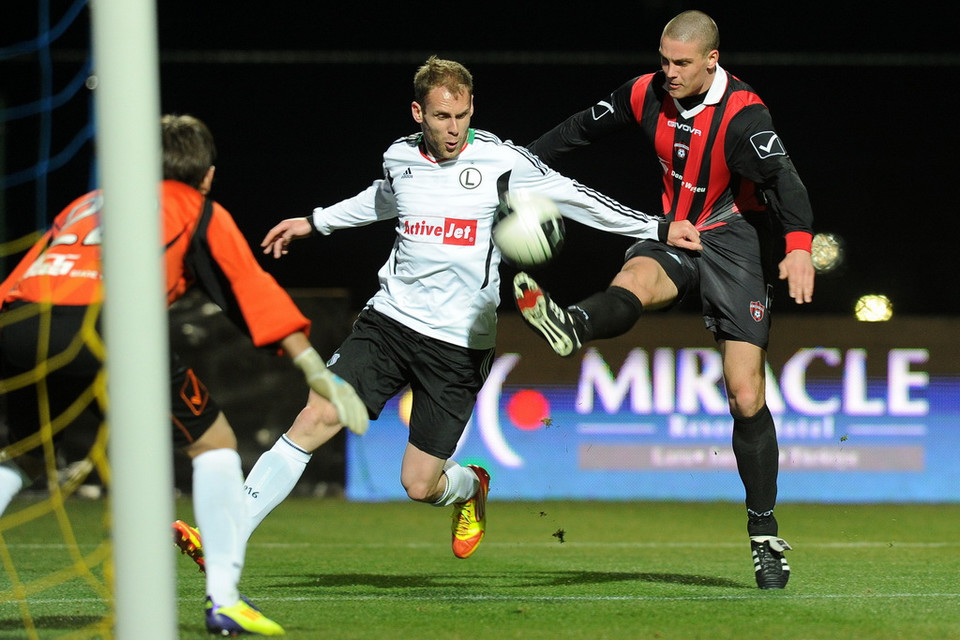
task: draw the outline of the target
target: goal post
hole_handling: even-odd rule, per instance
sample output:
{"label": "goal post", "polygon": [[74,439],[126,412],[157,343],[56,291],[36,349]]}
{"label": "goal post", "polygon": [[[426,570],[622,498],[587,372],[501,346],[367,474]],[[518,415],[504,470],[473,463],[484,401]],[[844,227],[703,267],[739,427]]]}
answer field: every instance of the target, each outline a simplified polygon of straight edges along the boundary
{"label": "goal post", "polygon": [[107,370],[111,519],[114,555],[115,637],[121,639],[168,639],[178,637],[174,555],[170,551],[170,523],[174,520],[172,454],[169,420],[169,364],[166,302],[164,296],[158,189],[161,173],[158,50],[155,0],[93,0],[90,5],[95,76],[95,118],[99,171],[105,204],[103,212],[103,255],[106,298],[103,321],[107,352]]}

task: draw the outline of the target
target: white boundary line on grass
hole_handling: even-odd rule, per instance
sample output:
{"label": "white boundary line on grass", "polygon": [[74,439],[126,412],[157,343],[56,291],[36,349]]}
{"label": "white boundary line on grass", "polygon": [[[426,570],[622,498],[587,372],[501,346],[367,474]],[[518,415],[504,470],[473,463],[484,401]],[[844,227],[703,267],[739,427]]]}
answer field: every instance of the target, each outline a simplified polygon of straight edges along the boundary
{"label": "white boundary line on grass", "polygon": [[[590,547],[602,548],[606,547],[623,548],[738,548],[748,545],[748,539],[741,542],[586,542],[566,541],[562,543],[557,541],[531,542],[504,542],[484,541],[484,547]],[[439,543],[415,542],[354,543],[348,542],[300,542],[296,543],[278,542],[276,543],[249,543],[248,548],[282,549],[327,548],[395,548],[424,549],[449,546],[448,542]],[[892,540],[888,541],[818,542],[802,542],[796,546],[802,549],[815,548],[825,549],[866,548],[937,548],[960,547],[960,541],[904,542]],[[6,545],[12,549],[63,549],[69,546],[62,543],[15,543]],[[79,544],[77,548],[95,548],[98,544]]]}
{"label": "white boundary line on grass", "polygon": [[[470,595],[454,596],[389,594],[379,595],[324,595],[292,597],[257,596],[256,602],[282,601],[290,602],[381,601],[434,601],[459,602],[482,601],[523,602],[527,601],[546,602],[587,602],[620,601],[640,602],[729,601],[757,600],[761,598],[775,597],[779,600],[858,600],[900,598],[960,598],[960,593],[881,593],[859,594],[793,594],[752,589],[743,595],[631,596],[520,596],[498,595]],[[59,599],[55,598],[25,600],[8,600],[2,604],[82,604],[107,602],[99,598]],[[179,602],[195,602],[196,598],[181,597]]]}
{"label": "white boundary line on grass", "polygon": [[[484,547],[579,547],[602,548],[607,547],[624,548],[740,548],[749,545],[746,538],[743,542],[604,542],[549,541],[539,542],[502,542],[484,541]],[[303,548],[313,547],[326,548],[387,548],[396,547],[412,549],[423,549],[449,546],[449,543],[344,543],[311,542],[307,543],[251,543],[248,547],[260,547],[268,549]],[[863,541],[861,542],[814,542],[797,544],[801,549],[814,548],[882,548],[886,547],[897,548],[933,548],[960,547],[960,541],[908,542],[886,541]]]}
{"label": "white boundary line on grass", "polygon": [[[541,601],[545,602],[578,601],[588,602],[601,601],[699,601],[756,600],[771,593],[779,599],[811,600],[816,599],[849,599],[894,598],[960,598],[960,593],[899,593],[883,594],[879,593],[863,594],[786,594],[782,592],[762,592],[758,589],[751,589],[749,594],[738,595],[668,596],[536,596],[481,595],[441,596],[372,595],[364,596],[337,595],[285,598],[275,598],[276,600],[293,601],[338,601],[342,600],[365,601],[391,600],[468,601]],[[256,602],[272,600],[270,597],[258,597]]]}

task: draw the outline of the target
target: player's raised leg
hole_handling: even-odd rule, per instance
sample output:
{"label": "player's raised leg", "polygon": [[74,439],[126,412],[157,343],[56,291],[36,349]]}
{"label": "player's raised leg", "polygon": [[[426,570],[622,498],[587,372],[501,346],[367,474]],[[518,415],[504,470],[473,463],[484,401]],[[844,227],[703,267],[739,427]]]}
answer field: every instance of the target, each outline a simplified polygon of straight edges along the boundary
{"label": "player's raised leg", "polygon": [[306,404],[295,419],[289,430],[279,438],[272,448],[261,455],[244,481],[244,494],[247,505],[248,522],[245,528],[244,540],[248,539],[266,516],[290,494],[301,477],[315,450],[339,432],[341,428],[336,410],[332,404],[311,389]]}
{"label": "player's raised leg", "polygon": [[524,321],[548,342],[551,348],[559,355],[565,357],[573,356],[580,347],[581,343],[573,319],[568,312],[553,301],[547,292],[540,287],[533,278],[524,272],[516,274],[513,281],[515,301]]}

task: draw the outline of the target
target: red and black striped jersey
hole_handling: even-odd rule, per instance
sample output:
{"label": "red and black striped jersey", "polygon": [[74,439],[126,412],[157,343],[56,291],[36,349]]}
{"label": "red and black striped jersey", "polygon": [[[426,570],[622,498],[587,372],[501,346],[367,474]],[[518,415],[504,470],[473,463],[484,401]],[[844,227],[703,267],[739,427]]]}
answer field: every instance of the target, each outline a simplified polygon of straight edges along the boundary
{"label": "red and black striped jersey", "polygon": [[787,250],[800,249],[810,250],[813,216],[807,192],[773,124],[768,108],[749,85],[717,66],[714,79],[708,92],[688,106],[670,97],[664,88],[665,74],[658,72],[637,77],[627,82],[597,104],[572,116],[530,144],[529,148],[548,164],[575,147],[583,146],[628,126],[639,125],[653,146],[662,169],[662,208],[666,219],[690,219],[702,232],[721,225],[745,212],[772,209],[781,221],[787,241]]}
{"label": "red and black striped jersey", "polygon": [[[183,183],[167,180],[161,186],[164,264],[167,300],[170,305],[197,283],[197,270],[213,274],[220,284],[216,301],[252,340],[256,346],[273,345],[295,331],[307,331],[311,324],[272,276],[263,270],[229,212],[214,201],[208,222],[200,231],[201,237],[194,238],[206,200],[199,191]],[[89,305],[103,300],[101,248],[101,211],[104,203],[100,191],[93,191],[73,201],[54,220],[51,227],[24,257],[0,287],[0,297],[3,301],[49,302],[56,305]]]}

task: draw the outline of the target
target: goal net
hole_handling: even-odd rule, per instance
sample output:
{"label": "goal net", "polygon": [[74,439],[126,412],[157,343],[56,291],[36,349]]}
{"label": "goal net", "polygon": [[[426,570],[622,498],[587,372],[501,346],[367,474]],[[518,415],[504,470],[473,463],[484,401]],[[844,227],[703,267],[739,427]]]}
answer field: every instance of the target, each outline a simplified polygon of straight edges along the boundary
{"label": "goal net", "polygon": [[[86,0],[69,3],[34,0],[4,11],[0,58],[2,76],[19,80],[0,84],[0,262],[7,276],[62,208],[79,195],[100,186],[117,214],[103,213],[106,298],[137,301],[134,305],[107,305],[100,321],[110,339],[110,358],[98,330],[99,307],[89,306],[79,329],[66,346],[51,342],[51,306],[28,305],[7,309],[0,317],[0,330],[14,336],[17,323],[32,323],[38,340],[34,356],[5,369],[1,378],[0,461],[8,479],[19,471],[25,486],[5,507],[0,523],[0,635],[30,638],[174,638],[177,624],[171,556],[167,553],[172,507],[168,414],[164,390],[167,378],[166,333],[156,217],[156,184],[159,177],[159,142],[154,3],[100,0],[91,12]],[[50,374],[77,357],[81,350],[105,364],[100,373],[66,403],[55,402]],[[36,409],[38,428],[20,429],[8,419],[11,407]],[[156,293],[142,283],[157,282]],[[102,415],[110,416],[110,432]]]}

